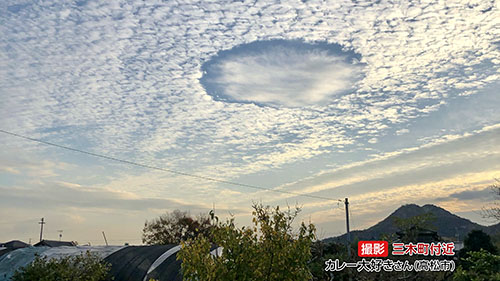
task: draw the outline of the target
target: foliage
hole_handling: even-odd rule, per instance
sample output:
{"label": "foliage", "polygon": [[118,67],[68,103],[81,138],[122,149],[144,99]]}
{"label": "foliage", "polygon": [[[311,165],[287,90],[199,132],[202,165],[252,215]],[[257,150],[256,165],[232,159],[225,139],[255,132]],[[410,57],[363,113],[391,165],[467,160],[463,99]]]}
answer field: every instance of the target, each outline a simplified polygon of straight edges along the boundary
{"label": "foliage", "polygon": [[232,218],[223,223],[215,222],[215,226],[211,231],[213,242],[218,246],[222,247],[221,253],[217,255],[210,255],[211,243],[205,236],[200,236],[182,243],[182,248],[177,256],[182,262],[182,268],[184,280],[298,280],[310,280],[312,276],[308,268],[308,263],[311,257],[310,246],[315,237],[315,227],[311,224],[307,225],[302,223],[297,233],[293,233],[292,224],[300,210],[299,208],[282,212],[279,207],[273,208],[259,204],[254,204],[253,219],[253,226],[248,228],[237,228]]}
{"label": "foliage", "polygon": [[142,239],[143,243],[150,245],[178,244],[182,241],[196,237],[201,234],[205,236],[209,234],[211,226],[210,217],[200,215],[196,218],[191,217],[187,212],[183,212],[179,210],[176,210],[171,213],[162,214],[161,216],[150,221],[146,221],[143,230]]}
{"label": "foliage", "polygon": [[112,280],[107,276],[111,266],[106,263],[97,255],[87,251],[85,254],[64,257],[57,259],[49,259],[46,257],[36,256],[32,263],[16,271],[11,280],[14,281],[31,281],[35,280],[42,281],[91,281]]}
{"label": "foliage", "polygon": [[433,214],[429,212],[428,213],[424,213],[419,215],[412,216],[407,218],[403,218],[395,217],[394,220],[395,225],[402,230],[407,229],[414,227],[427,228],[432,228],[432,222],[436,219],[434,214]]}
{"label": "foliage", "polygon": [[[329,259],[333,260],[338,259],[341,261],[348,261],[347,249],[345,244],[341,244],[333,242],[327,243],[320,241],[315,241],[311,248],[312,257],[311,262],[309,265],[310,270],[313,276],[313,281],[326,280],[348,280],[348,272],[351,270],[347,268],[345,270],[338,272],[333,273],[325,271],[325,262]],[[354,248],[352,251],[354,252]]]}
{"label": "foliage", "polygon": [[394,223],[400,230],[404,235],[400,238],[404,242],[416,242],[420,231],[423,229],[432,229],[432,222],[436,219],[434,214],[430,213],[425,213],[423,214],[414,216],[407,218],[397,218],[399,217],[394,218]]}
{"label": "foliage", "polygon": [[461,264],[457,269],[454,275],[453,281],[500,281],[500,256],[492,254],[482,248],[480,251],[470,252],[468,253],[468,257],[464,259],[464,263]]}
{"label": "foliage", "polygon": [[464,247],[461,251],[462,254],[466,252],[472,252],[479,251],[482,249],[487,251],[493,254],[497,254],[497,251],[491,240],[489,235],[480,230],[472,230],[468,234],[464,240]]}
{"label": "foliage", "polygon": [[[497,232],[495,233],[491,235],[490,234],[491,240],[493,244],[497,250],[497,251],[500,251],[500,232]],[[498,253],[500,252],[496,252]]]}

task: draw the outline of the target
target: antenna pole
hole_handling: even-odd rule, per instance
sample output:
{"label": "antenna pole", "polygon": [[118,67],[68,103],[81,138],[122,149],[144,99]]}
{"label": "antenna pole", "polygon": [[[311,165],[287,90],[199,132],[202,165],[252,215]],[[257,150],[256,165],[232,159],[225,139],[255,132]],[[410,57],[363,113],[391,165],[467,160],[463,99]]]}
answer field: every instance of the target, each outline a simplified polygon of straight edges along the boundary
{"label": "antenna pole", "polygon": [[102,232],[106,246],[108,246],[108,243],[106,238],[105,233],[103,230]]}

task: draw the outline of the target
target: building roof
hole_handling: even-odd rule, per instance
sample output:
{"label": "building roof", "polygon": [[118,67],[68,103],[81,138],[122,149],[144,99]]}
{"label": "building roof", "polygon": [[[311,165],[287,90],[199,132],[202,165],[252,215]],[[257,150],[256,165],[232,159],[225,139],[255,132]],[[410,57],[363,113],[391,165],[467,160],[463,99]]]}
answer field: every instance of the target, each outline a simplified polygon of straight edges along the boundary
{"label": "building roof", "polygon": [[70,241],[65,241],[47,240],[43,240],[33,246],[36,246],[34,247],[45,246],[51,247],[70,246],[76,246],[76,244],[74,242]]}
{"label": "building roof", "polygon": [[[411,241],[414,242],[426,242],[428,243],[442,241],[441,237],[440,237],[436,231],[431,230],[419,227],[413,226],[408,230],[413,232],[416,234],[416,238],[415,236],[416,241]],[[400,240],[401,239],[407,234],[405,231],[399,231],[395,233],[399,236]]]}
{"label": "building roof", "polygon": [[17,249],[29,247],[30,245],[18,240],[13,240],[8,242],[0,244],[0,257],[4,255],[5,254]]}
{"label": "building roof", "polygon": [[0,247],[4,247],[10,249],[14,249],[27,247],[30,245],[28,244],[18,240],[14,240],[4,243],[2,243],[1,242]]}

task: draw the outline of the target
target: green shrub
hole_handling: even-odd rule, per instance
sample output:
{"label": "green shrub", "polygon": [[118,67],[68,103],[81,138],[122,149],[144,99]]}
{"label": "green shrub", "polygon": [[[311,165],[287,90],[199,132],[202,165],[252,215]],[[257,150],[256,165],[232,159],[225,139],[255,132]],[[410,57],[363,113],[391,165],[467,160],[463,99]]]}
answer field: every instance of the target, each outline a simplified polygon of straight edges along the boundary
{"label": "green shrub", "polygon": [[36,256],[33,262],[26,266],[17,270],[12,277],[12,281],[96,281],[113,280],[107,275],[110,269],[110,265],[106,263],[97,255],[88,251],[84,254],[50,259],[44,256]]}
{"label": "green shrub", "polygon": [[[312,224],[308,225],[302,223],[297,232],[293,232],[292,223],[299,210],[282,212],[278,207],[274,209],[260,205],[254,205],[253,220],[254,226],[247,228],[237,228],[232,218],[225,223],[217,223],[213,229],[209,239],[203,236],[199,236],[182,243],[182,248],[176,257],[182,261],[183,280],[202,280],[206,281],[217,280],[285,280],[296,281],[312,280],[312,275],[308,267],[311,257],[310,247],[315,237],[315,229]],[[216,256],[211,255],[210,251],[212,243],[223,248],[221,254]]]}
{"label": "green shrub", "polygon": [[483,249],[479,251],[473,252],[469,252],[468,257],[464,259],[464,263],[460,265],[454,275],[454,281],[500,281],[500,256],[490,253]]}

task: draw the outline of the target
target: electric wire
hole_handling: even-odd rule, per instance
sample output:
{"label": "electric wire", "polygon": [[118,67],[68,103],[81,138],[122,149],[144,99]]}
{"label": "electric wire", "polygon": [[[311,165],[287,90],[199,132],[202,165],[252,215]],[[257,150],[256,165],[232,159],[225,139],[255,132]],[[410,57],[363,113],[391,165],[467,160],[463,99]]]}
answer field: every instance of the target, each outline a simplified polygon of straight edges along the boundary
{"label": "electric wire", "polygon": [[39,139],[26,136],[0,129],[0,132],[8,135],[27,140],[75,152],[80,153],[99,158],[105,159],[130,165],[132,165],[148,169],[157,170],[188,177],[214,182],[230,185],[249,188],[273,192],[291,195],[331,201],[337,201],[340,199],[336,199],[322,196],[314,195],[282,190],[279,190],[253,185],[224,180],[211,177],[198,175],[180,171],[171,169],[163,168],[145,164],[135,162],[101,154],[91,152],[79,149],[46,141]]}

